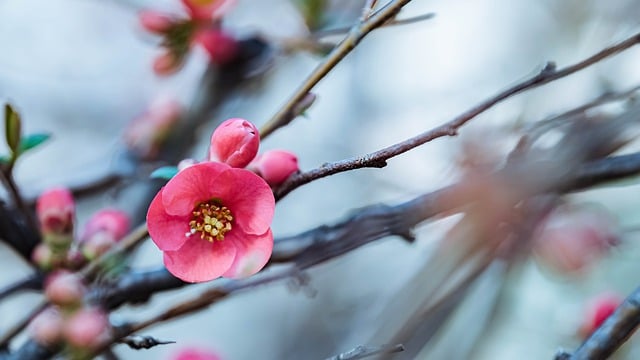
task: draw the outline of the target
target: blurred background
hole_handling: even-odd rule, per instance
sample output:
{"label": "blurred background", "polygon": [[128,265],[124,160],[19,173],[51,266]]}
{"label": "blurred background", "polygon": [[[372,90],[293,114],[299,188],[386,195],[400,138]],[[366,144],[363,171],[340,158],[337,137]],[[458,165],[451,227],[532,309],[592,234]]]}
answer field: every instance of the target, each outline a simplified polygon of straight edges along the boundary
{"label": "blurred background", "polygon": [[[441,124],[493,94],[539,71],[549,59],[562,68],[638,31],[639,3],[633,0],[510,1],[414,0],[398,16],[402,19],[433,12],[433,19],[375,30],[313,90],[319,97],[306,114],[264,140],[262,149],[286,149],[297,153],[302,171],[334,161],[374,151]],[[138,21],[138,12],[148,8],[181,14],[179,1],[92,0],[0,1],[0,98],[20,109],[26,132],[51,132],[52,140],[23,158],[16,167],[16,181],[29,199],[50,186],[83,184],[120,171],[123,129],[159,97],[171,97],[188,107],[198,95],[199,83],[207,67],[206,55],[197,50],[191,53],[182,69],[168,78],[155,75],[151,64],[158,53],[158,38],[144,31]],[[310,283],[300,289],[287,282],[252,289],[196,314],[147,329],[144,334],[178,343],[135,352],[121,344],[114,349],[123,359],[169,359],[176,349],[192,345],[215,350],[224,359],[322,359],[367,343],[374,329],[385,326],[379,315],[389,301],[430,278],[415,278],[435,245],[455,221],[456,217],[428,223],[416,229],[417,241],[410,245],[396,238],[381,240],[309,270]],[[598,208],[614,223],[621,244],[579,272],[560,272],[530,258],[506,269],[496,265],[483,274],[461,305],[430,344],[415,356],[422,359],[550,359],[559,348],[573,349],[581,343],[578,333],[588,299],[604,292],[630,293],[637,285],[640,213],[637,206],[638,186],[628,182],[621,186],[601,188],[569,196],[571,203]],[[568,110],[609,91],[623,90],[640,84],[639,49],[632,49],[574,75],[510,99],[479,116],[456,137],[439,139],[390,160],[386,168],[357,170],[316,181],[297,190],[278,203],[273,229],[277,238],[341,220],[353,210],[373,203],[395,204],[455,182],[462,175],[461,166],[470,148],[489,163],[502,162],[515,143],[519,126]],[[211,121],[194,130],[199,136],[191,151],[194,158],[203,158],[215,123],[231,117],[244,117],[260,126],[273,115],[322,58],[316,54],[285,51],[292,40],[309,34],[295,0],[239,1],[224,18],[224,27],[238,37],[259,35],[275,47],[271,67],[263,76],[228,94],[211,115]],[[136,184],[145,181],[153,163],[128,171],[123,191],[109,190],[81,198],[77,221],[80,225],[96,210],[107,205],[131,211],[130,200]],[[112,314],[112,322],[142,318],[198,293],[205,284],[155,296],[146,306],[124,308]],[[358,20],[364,1],[333,1],[322,28],[348,27]],[[41,298],[36,294],[23,294],[0,304],[0,331],[4,332]],[[0,253],[2,287],[31,270],[5,248]],[[131,263],[135,268],[151,268],[162,264],[161,252],[147,240]],[[632,338],[618,358],[638,359],[640,350]]]}

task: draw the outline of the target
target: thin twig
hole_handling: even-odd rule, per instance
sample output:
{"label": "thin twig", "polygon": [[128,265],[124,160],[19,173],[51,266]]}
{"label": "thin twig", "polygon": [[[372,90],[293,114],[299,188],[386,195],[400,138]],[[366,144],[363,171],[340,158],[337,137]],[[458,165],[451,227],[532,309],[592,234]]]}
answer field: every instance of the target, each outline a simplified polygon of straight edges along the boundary
{"label": "thin twig", "polygon": [[[368,167],[380,168],[386,166],[386,160],[440,137],[457,135],[459,128],[483,112],[508,98],[526,90],[532,89],[567,76],[595,64],[600,61],[634,46],[640,42],[640,32],[623,41],[606,48],[583,60],[556,71],[554,63],[548,63],[541,72],[536,75],[500,92],[447,122],[439,126],[403,141],[377,151],[361,156],[325,164],[318,168],[309,171],[294,175],[290,178],[275,191],[276,198],[280,199],[298,187],[318,179],[331,175],[351,170]],[[301,96],[295,96],[297,102]]]}
{"label": "thin twig", "polygon": [[[407,25],[431,19],[437,15],[434,13],[427,13],[425,14],[419,15],[403,19],[392,19],[388,21],[379,27],[380,28],[399,25]],[[340,27],[329,29],[316,31],[310,35],[312,39],[316,39],[315,40],[330,36],[340,35],[344,35],[350,31],[352,27]]]}
{"label": "thin twig", "polygon": [[305,81],[299,87],[281,109],[261,128],[260,134],[263,139],[279,128],[286,125],[293,120],[296,116],[291,112],[303,98],[312,90],[314,86],[332,70],[342,59],[346,57],[368,33],[382,25],[397,14],[402,8],[412,0],[395,0],[390,2],[366,21],[358,24],[352,28],[347,37],[326,57],[325,61],[318,65]]}
{"label": "thin twig", "polygon": [[0,349],[7,349],[11,340],[17,335],[24,329],[25,329],[30,322],[48,306],[47,302],[43,301],[35,308],[24,317],[21,321],[16,324],[5,333],[5,335],[0,338]]}
{"label": "thin twig", "polygon": [[176,342],[174,341],[166,341],[158,340],[150,336],[133,335],[121,339],[117,342],[128,345],[130,348],[138,350],[143,349],[149,349],[156,346],[160,345],[173,344]]}
{"label": "thin twig", "polygon": [[404,351],[404,347],[401,343],[396,345],[368,346],[359,346],[355,348],[337,355],[328,358],[325,360],[353,360],[362,359],[371,356],[375,355],[388,354],[396,353]]}

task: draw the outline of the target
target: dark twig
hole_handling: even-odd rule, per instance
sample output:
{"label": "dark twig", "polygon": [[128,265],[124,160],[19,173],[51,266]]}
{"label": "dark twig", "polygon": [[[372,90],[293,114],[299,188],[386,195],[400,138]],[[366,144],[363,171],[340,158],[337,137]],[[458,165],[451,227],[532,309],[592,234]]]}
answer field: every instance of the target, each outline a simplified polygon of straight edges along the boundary
{"label": "dark twig", "polygon": [[[404,25],[412,24],[414,23],[431,19],[437,15],[434,13],[427,13],[420,15],[403,19],[392,19],[388,21],[383,25],[379,28],[389,27],[387,26]],[[339,35],[343,35],[347,33],[351,30],[351,27],[342,27],[336,28],[315,31],[311,36],[314,39],[320,39],[325,37]]]}
{"label": "dark twig", "polygon": [[0,289],[0,301],[13,294],[21,291],[30,290],[38,290],[42,289],[44,276],[41,272],[36,274],[32,275],[25,278]]}
{"label": "dark twig", "polygon": [[135,335],[131,336],[128,336],[119,340],[118,343],[127,344],[130,348],[138,350],[143,349],[149,349],[158,345],[174,344],[176,341],[166,341],[158,340],[150,336],[144,336]]}
{"label": "dark twig", "polygon": [[[536,75],[500,92],[463,113],[448,122],[408,139],[377,151],[361,156],[325,164],[318,168],[309,171],[294,175],[275,191],[276,198],[281,198],[298,187],[320,178],[346,171],[367,167],[380,168],[386,166],[386,160],[440,137],[457,135],[459,128],[483,112],[506,99],[519,93],[554,81],[586,68],[608,57],[619,53],[640,43],[640,32],[621,42],[606,48],[583,60],[559,70],[555,69],[555,64],[549,63]],[[297,96],[295,103],[302,97]],[[296,104],[286,106],[289,108]]]}
{"label": "dark twig", "polygon": [[327,358],[326,360],[351,360],[362,359],[371,356],[375,355],[388,354],[396,353],[404,351],[404,347],[401,343],[396,345],[368,346],[359,346],[351,350],[345,352],[338,355]]}
{"label": "dark twig", "polygon": [[319,64],[304,82],[300,86],[281,109],[259,130],[262,138],[266,137],[274,131],[281,127],[286,125],[294,119],[295,115],[292,111],[305,96],[312,90],[314,86],[330,72],[339,62],[347,56],[368,33],[384,24],[390,19],[397,15],[401,8],[412,0],[393,0],[366,21],[358,24],[352,28],[347,37],[339,44],[332,51],[321,64]]}
{"label": "dark twig", "polygon": [[636,329],[640,323],[640,288],[638,288],[628,297],[606,321],[568,358],[572,360],[606,359],[620,347]]}
{"label": "dark twig", "polygon": [[5,335],[0,338],[0,350],[7,349],[10,341],[24,329],[36,316],[46,308],[48,304],[46,302],[42,302],[34,309],[25,316],[20,322],[16,324],[5,333]]}

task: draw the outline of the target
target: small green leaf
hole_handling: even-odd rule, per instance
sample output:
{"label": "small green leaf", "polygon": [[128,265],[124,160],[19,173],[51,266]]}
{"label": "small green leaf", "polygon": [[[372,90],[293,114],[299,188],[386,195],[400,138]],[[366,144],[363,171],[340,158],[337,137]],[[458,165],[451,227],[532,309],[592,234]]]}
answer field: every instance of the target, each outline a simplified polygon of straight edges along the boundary
{"label": "small green leaf", "polygon": [[165,166],[159,168],[155,170],[150,174],[150,178],[153,178],[169,180],[178,173],[178,171],[177,167],[173,166]]}
{"label": "small green leaf", "polygon": [[36,133],[25,136],[20,142],[19,152],[22,153],[32,149],[40,145],[46,141],[50,138],[50,134],[44,133]]}
{"label": "small green leaf", "polygon": [[21,119],[19,114],[8,102],[5,106],[5,135],[6,141],[9,147],[14,154],[18,152],[18,147],[20,142],[21,132]]}

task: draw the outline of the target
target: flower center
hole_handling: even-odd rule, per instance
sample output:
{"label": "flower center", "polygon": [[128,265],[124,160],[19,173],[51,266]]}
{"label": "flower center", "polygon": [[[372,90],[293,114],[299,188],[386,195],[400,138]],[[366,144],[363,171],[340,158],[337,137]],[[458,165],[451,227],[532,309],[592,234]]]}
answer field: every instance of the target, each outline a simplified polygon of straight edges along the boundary
{"label": "flower center", "polygon": [[200,238],[212,242],[216,240],[220,241],[224,239],[225,234],[232,229],[232,223],[233,217],[230,210],[226,207],[222,205],[218,199],[213,199],[208,201],[200,203],[195,207],[192,213],[192,218],[189,224],[191,229],[189,235],[200,233]]}

